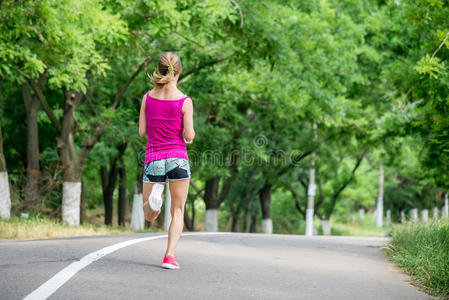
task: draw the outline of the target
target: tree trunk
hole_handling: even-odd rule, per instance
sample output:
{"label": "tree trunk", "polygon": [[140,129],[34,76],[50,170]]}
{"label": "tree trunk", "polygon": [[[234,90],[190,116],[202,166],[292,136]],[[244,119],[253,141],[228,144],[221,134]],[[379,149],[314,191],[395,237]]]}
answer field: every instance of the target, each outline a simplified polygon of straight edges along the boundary
{"label": "tree trunk", "polygon": [[376,226],[378,227],[382,227],[383,223],[383,193],[384,175],[382,158],[380,162],[379,177],[379,187],[377,203],[376,214]]}
{"label": "tree trunk", "polygon": [[78,226],[80,223],[80,207],[81,185],[81,181],[63,181],[63,193],[62,216],[62,220],[70,225],[74,226]]}
{"label": "tree trunk", "polygon": [[416,208],[412,208],[410,211],[410,215],[411,221],[416,222],[418,221],[418,209]]}
{"label": "tree trunk", "polygon": [[[131,220],[130,227],[134,230],[143,230],[145,225],[145,222],[143,210],[143,205],[142,192],[139,193],[138,185],[136,185],[134,189],[133,204]],[[139,180],[141,179],[139,175]]]}
{"label": "tree trunk", "polygon": [[[257,214],[252,214],[251,218],[250,231],[252,233],[257,233],[258,230],[257,225]],[[272,226],[269,228],[270,232],[271,230],[270,235],[272,231]],[[270,221],[271,223],[271,219],[269,219]],[[267,233],[269,232],[265,232],[263,233]]]}
{"label": "tree trunk", "polygon": [[[62,163],[63,169],[62,173],[63,185],[62,215],[62,220],[70,225],[77,226],[80,224],[80,213],[81,193],[81,189],[82,167],[79,163],[78,158],[75,152],[75,146],[72,133],[69,133],[65,136],[63,135],[58,144],[59,151]],[[62,141],[63,138],[66,141]]]}
{"label": "tree trunk", "polygon": [[218,230],[218,209],[206,209],[205,216],[204,230],[207,232],[217,232]]}
{"label": "tree trunk", "polygon": [[63,168],[62,174],[63,184],[62,216],[62,220],[70,225],[77,226],[80,224],[80,213],[81,191],[82,165],[80,165],[77,157],[72,133],[70,131],[67,135],[63,134],[58,142],[58,146]]}
{"label": "tree trunk", "polygon": [[5,158],[3,152],[3,140],[1,126],[0,122],[0,217],[2,218],[9,219],[11,212],[11,204],[10,195],[9,182]]}
{"label": "tree trunk", "polygon": [[39,199],[39,192],[38,185],[40,176],[39,157],[39,140],[37,116],[40,105],[39,100],[31,95],[27,82],[22,84],[22,93],[27,119],[27,172],[25,190],[25,195],[27,202],[36,203]]}
{"label": "tree trunk", "polygon": [[422,221],[424,222],[428,222],[429,218],[428,211],[428,209],[423,209],[421,212],[422,217]]}
{"label": "tree trunk", "polygon": [[60,135],[57,140],[57,146],[63,169],[62,171],[63,187],[62,216],[62,220],[70,225],[78,226],[80,223],[80,209],[82,166],[76,151],[73,130],[73,125],[76,108],[81,98],[81,93],[77,92],[67,91],[65,94],[65,100],[63,118]]}
{"label": "tree trunk", "polygon": [[364,220],[365,216],[365,211],[362,207],[360,210],[359,208],[359,220]]}
{"label": "tree trunk", "polygon": [[311,153],[311,165],[309,171],[309,182],[307,194],[307,200],[306,221],[306,236],[313,236],[314,220],[314,199],[316,191],[315,176],[315,153]]}
{"label": "tree trunk", "polygon": [[239,217],[242,205],[243,200],[240,200],[237,206],[237,208],[235,211],[234,210],[232,215],[231,230],[233,232],[237,232],[238,224]]}
{"label": "tree trunk", "polygon": [[[307,194],[307,199],[306,222],[306,227],[305,232],[306,236],[313,236],[314,232],[314,200],[316,188],[315,179],[315,161],[316,155],[314,151],[311,155],[311,163],[309,171],[309,182]],[[317,137],[317,125],[315,121],[313,124],[313,128],[314,142]]]}
{"label": "tree trunk", "polygon": [[273,221],[270,219],[263,219],[262,222],[262,232],[268,234],[272,234],[273,232]]}
{"label": "tree trunk", "polygon": [[125,226],[125,220],[126,214],[128,207],[128,201],[126,187],[126,171],[124,166],[122,157],[119,158],[120,164],[120,166],[118,171],[119,173],[120,179],[119,188],[118,209],[118,225],[121,226]]}
{"label": "tree trunk", "polygon": [[206,206],[206,209],[204,225],[204,230],[207,232],[218,232],[218,209],[219,205],[218,188],[220,177],[216,176],[211,178],[206,181],[205,193],[204,198]]}
{"label": "tree trunk", "polygon": [[[295,202],[295,207],[297,210],[301,215],[304,221],[306,218],[306,209],[302,208],[300,203],[298,194],[297,193],[292,185],[289,185],[289,189],[292,195]],[[303,185],[305,192],[305,199],[307,199],[307,185],[306,183],[300,180],[301,184],[302,185]]]}
{"label": "tree trunk", "polygon": [[244,231],[242,232],[248,233],[250,232],[251,220],[251,215],[248,211],[245,215],[244,224]]}
{"label": "tree trunk", "polygon": [[245,210],[244,219],[243,229],[242,231],[247,233],[250,232],[251,220],[251,211],[252,199],[248,199]]}
{"label": "tree trunk", "polygon": [[435,219],[435,220],[439,218],[439,210],[437,206],[434,206],[433,209],[433,219]]}
{"label": "tree trunk", "polygon": [[321,223],[323,234],[324,235],[326,236],[331,235],[331,231],[330,220],[328,219],[320,219]]}
{"label": "tree trunk", "polygon": [[389,208],[386,212],[386,221],[387,225],[391,225],[391,211]]}
{"label": "tree trunk", "polygon": [[[109,171],[105,166],[101,166],[101,175],[102,183],[103,197],[105,213],[105,225],[112,225],[113,209],[113,195],[116,185],[119,169],[117,163],[121,161],[124,153],[126,149],[127,145],[126,143],[120,143],[117,147],[118,155],[110,160],[110,166]],[[124,172],[122,176],[125,176]],[[126,187],[125,189],[125,195],[126,193]]]}
{"label": "tree trunk", "polygon": [[448,218],[449,216],[449,208],[448,193],[445,193],[445,197],[444,204],[442,211],[442,217],[444,218]]}
{"label": "tree trunk", "polygon": [[86,212],[86,202],[85,191],[85,187],[83,183],[81,185],[81,191],[80,208],[80,224],[84,224],[87,219]]}
{"label": "tree trunk", "polygon": [[[238,232],[239,229],[238,229],[240,213],[244,210],[244,204],[250,202],[250,198],[248,197],[243,198],[245,199],[240,199],[239,203],[238,203],[237,208],[232,214],[231,232]],[[245,195],[248,196],[248,193]]]}
{"label": "tree trunk", "polygon": [[400,212],[400,220],[403,225],[406,221],[405,212],[405,211],[402,209]]}
{"label": "tree trunk", "polygon": [[105,225],[112,225],[113,205],[113,194],[116,184],[117,177],[118,173],[116,166],[116,158],[112,159],[110,170],[107,170],[106,166],[101,166],[101,176],[102,182],[103,198],[105,214],[105,220],[104,218]]}
{"label": "tree trunk", "polygon": [[272,221],[270,217],[270,210],[271,194],[272,186],[270,183],[266,182],[262,189],[260,190],[259,195],[261,205],[262,213],[262,232],[268,234],[272,234]]}

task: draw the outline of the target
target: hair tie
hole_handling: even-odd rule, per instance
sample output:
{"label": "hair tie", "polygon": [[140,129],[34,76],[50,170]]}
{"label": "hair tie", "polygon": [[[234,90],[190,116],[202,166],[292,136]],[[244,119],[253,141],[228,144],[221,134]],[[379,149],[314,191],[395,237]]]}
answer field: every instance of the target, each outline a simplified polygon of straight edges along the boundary
{"label": "hair tie", "polygon": [[174,67],[171,65],[169,65],[168,68],[168,70],[173,71],[174,71]]}

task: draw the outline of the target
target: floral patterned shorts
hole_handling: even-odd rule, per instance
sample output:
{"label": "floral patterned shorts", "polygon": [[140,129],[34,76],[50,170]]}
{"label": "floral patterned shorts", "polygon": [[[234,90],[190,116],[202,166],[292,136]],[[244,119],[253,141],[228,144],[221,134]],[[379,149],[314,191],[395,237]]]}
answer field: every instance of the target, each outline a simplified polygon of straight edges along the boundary
{"label": "floral patterned shorts", "polygon": [[166,181],[166,179],[171,180],[176,180],[187,179],[191,178],[190,166],[188,160],[180,158],[166,158],[168,159],[163,159],[152,161],[145,165],[143,175],[143,182],[150,183],[161,183]]}

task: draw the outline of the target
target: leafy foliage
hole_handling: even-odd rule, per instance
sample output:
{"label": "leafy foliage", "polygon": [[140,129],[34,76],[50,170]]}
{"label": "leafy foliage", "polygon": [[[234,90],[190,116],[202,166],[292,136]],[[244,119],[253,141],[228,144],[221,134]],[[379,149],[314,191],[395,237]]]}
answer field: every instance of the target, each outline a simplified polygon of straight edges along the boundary
{"label": "leafy foliage", "polygon": [[[327,0],[306,2],[264,0],[260,1],[176,0],[18,1],[5,0],[0,2],[0,74],[1,86],[0,109],[7,165],[13,181],[17,204],[23,201],[24,173],[26,169],[26,115],[22,102],[21,87],[47,73],[42,91],[55,117],[60,121],[64,115],[64,95],[69,89],[81,93],[82,98],[74,114],[73,134],[76,153],[80,154],[97,132],[99,126],[106,126],[100,140],[93,143],[87,162],[83,166],[83,181],[88,208],[94,208],[101,204],[100,169],[117,155],[117,144],[128,144],[123,161],[128,174],[127,184],[130,199],[135,182],[141,178],[145,141],[137,133],[138,114],[142,97],[151,87],[147,76],[155,69],[158,56],[165,51],[177,51],[184,65],[178,87],[191,97],[194,103],[196,139],[188,148],[195,186],[200,190],[189,194],[188,208],[195,208],[209,179],[219,177],[221,191],[230,188],[221,206],[222,218],[232,219],[238,230],[256,230],[260,217],[260,190],[268,183],[272,192],[272,214],[276,232],[298,232],[302,231],[311,153],[316,153],[317,178],[321,191],[316,198],[318,215],[348,215],[357,208],[373,209],[377,195],[377,167],[381,158],[385,161],[385,203],[397,219],[400,210],[415,207],[423,208],[441,204],[441,194],[447,186],[449,170],[448,69],[449,41],[448,6],[440,0],[413,1]],[[58,133],[41,108],[38,114],[40,153],[40,166],[54,171],[54,182],[59,182],[57,146]],[[58,209],[60,193],[51,197],[53,211]],[[316,137],[313,130],[314,122],[318,128]]]}

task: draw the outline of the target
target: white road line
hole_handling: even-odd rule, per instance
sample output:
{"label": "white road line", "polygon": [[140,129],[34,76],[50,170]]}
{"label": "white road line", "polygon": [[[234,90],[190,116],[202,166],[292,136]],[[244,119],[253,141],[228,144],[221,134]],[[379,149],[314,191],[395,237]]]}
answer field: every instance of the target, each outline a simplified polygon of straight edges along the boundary
{"label": "white road line", "polygon": [[[90,253],[83,257],[78,261],[74,262],[65,268],[63,269],[24,298],[26,300],[46,299],[50,296],[65,283],[73,277],[78,272],[90,264],[109,254],[114,252],[122,248],[138,243],[146,241],[169,237],[166,233],[165,235],[151,236],[150,237],[134,239],[122,242],[106,247],[94,252]],[[202,232],[200,233],[185,233],[181,236],[195,235],[222,234],[229,234],[229,232]]]}

